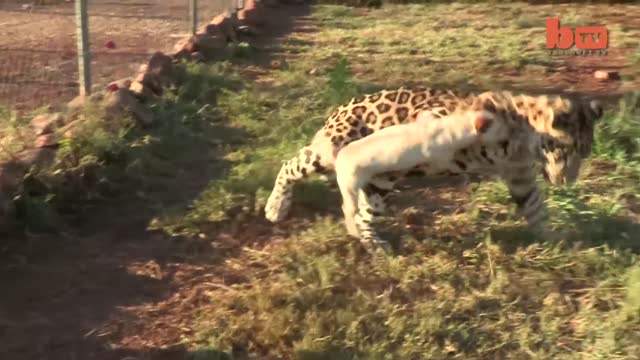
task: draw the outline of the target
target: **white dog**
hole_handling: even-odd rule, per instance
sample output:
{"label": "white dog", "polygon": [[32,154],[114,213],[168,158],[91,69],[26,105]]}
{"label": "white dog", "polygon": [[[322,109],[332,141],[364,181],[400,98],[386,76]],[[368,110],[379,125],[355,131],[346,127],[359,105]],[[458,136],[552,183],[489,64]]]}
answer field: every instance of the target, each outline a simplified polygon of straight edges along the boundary
{"label": "white dog", "polygon": [[353,236],[360,237],[363,242],[380,240],[364,238],[368,224],[360,224],[356,218],[358,211],[358,196],[363,193],[363,187],[377,175],[388,172],[408,170],[413,167],[428,162],[431,166],[445,168],[451,162],[456,151],[469,146],[476,142],[493,143],[505,140],[512,136],[513,130],[506,122],[498,121],[495,114],[485,111],[459,111],[440,118],[434,116],[429,112],[424,112],[419,115],[415,122],[388,127],[349,144],[337,153],[335,165],[337,180],[343,200],[342,208],[348,233]]}

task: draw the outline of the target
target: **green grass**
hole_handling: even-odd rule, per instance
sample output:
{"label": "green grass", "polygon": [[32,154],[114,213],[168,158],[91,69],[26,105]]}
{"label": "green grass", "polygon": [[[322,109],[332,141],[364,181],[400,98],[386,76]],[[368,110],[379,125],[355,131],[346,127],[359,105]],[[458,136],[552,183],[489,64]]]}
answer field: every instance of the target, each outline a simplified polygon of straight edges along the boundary
{"label": "green grass", "polygon": [[636,65],[640,65],[640,46],[639,44],[637,50],[633,53],[631,58],[631,62]]}
{"label": "green grass", "polygon": [[[514,213],[504,184],[490,181],[463,187],[444,186],[406,191],[392,199],[402,210],[388,221],[385,229],[397,250],[396,256],[382,257],[366,254],[357,241],[348,237],[341,219],[337,194],[321,181],[310,180],[296,188],[294,206],[287,224],[267,225],[261,212],[281,163],[306,145],[334,107],[356,94],[408,83],[469,87],[500,86],[510,83],[500,75],[515,70],[528,87],[548,85],[542,75],[559,60],[549,58],[543,49],[544,29],[535,19],[544,19],[551,7],[524,8],[507,4],[448,5],[439,3],[365,10],[331,5],[313,7],[320,32],[289,37],[283,52],[299,56],[281,70],[273,70],[259,80],[243,76],[242,65],[260,50],[244,45],[225,63],[189,65],[177,92],[168,92],[154,107],[157,121],[150,133],[119,125],[115,130],[98,121],[101,109],[89,109],[86,131],[64,145],[55,167],[33,177],[48,190],[28,193],[21,210],[27,219],[67,213],[101,205],[111,196],[143,198],[156,215],[148,227],[175,236],[197,237],[204,233],[218,253],[199,257],[200,261],[219,262],[224,284],[212,284],[206,295],[211,305],[203,305],[191,344],[195,358],[200,360],[262,358],[315,359],[635,359],[640,352],[640,230],[636,195],[640,189],[638,94],[628,94],[597,127],[595,151],[577,184],[559,189],[540,183],[546,194],[556,237],[544,240],[529,234]],[[200,188],[176,178],[177,169],[198,168],[209,169]],[[558,7],[569,16],[564,25],[589,19],[575,5]],[[194,193],[195,200],[186,205],[184,192]],[[235,237],[228,246],[219,234]]]}
{"label": "green grass", "polygon": [[[244,252],[225,260],[230,277],[243,279],[236,284],[210,292],[212,306],[202,310],[196,347],[226,352],[232,358],[272,357],[302,359],[392,359],[452,358],[475,359],[633,359],[640,350],[640,308],[638,304],[640,233],[628,200],[638,189],[637,111],[635,94],[630,94],[598,125],[595,158],[586,166],[580,183],[567,188],[554,188],[542,183],[558,236],[554,239],[539,239],[528,233],[513,213],[505,185],[494,181],[474,185],[471,194],[453,188],[429,193],[427,201],[415,201],[423,195],[413,192],[399,196],[395,202],[407,208],[389,221],[392,241],[398,250],[397,256],[384,258],[367,255],[354,240],[347,237],[337,210],[340,199],[323,183],[311,181],[297,188],[293,216],[306,225],[292,225],[293,233],[265,246],[250,243]],[[244,222],[260,224],[261,210],[281,162],[305,145],[333,106],[356,93],[413,81],[430,84],[487,83],[495,69],[519,69],[525,78],[536,65],[545,68],[554,63],[540,51],[545,31],[523,15],[511,24],[486,13],[485,6],[458,7],[434,4],[438,11],[426,12],[425,6],[411,5],[402,8],[388,7],[364,14],[342,6],[321,6],[313,13],[322,25],[317,35],[299,40],[301,58],[284,71],[273,72],[267,85],[251,85],[239,92],[226,92],[219,103],[233,125],[249,130],[253,140],[227,156],[234,164],[227,178],[214,182],[183,218],[162,219],[156,226],[171,228],[189,219],[194,234],[200,230],[196,224],[222,220],[229,206],[241,206],[245,212]],[[309,70],[318,68],[322,76],[309,76]],[[409,23],[414,36],[406,41]],[[492,28],[478,36],[481,26]],[[444,26],[459,21],[460,27]],[[304,41],[314,41],[316,46],[307,46]]]}
{"label": "green grass", "polygon": [[0,161],[5,161],[14,157],[19,152],[27,147],[27,140],[32,138],[29,133],[28,124],[24,118],[19,117],[17,113],[6,108],[0,106]]}

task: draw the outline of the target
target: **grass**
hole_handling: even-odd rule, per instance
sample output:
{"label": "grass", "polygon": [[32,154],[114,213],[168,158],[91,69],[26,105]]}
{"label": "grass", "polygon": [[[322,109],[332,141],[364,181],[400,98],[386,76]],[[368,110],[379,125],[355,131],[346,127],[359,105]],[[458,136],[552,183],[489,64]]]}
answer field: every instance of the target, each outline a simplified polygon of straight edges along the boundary
{"label": "grass", "polygon": [[640,45],[639,45],[636,51],[632,55],[631,59],[632,63],[636,65],[640,65]]}
{"label": "grass", "polygon": [[[46,191],[24,191],[23,219],[54,216],[37,209],[55,209],[54,214],[85,212],[113,195],[145,198],[155,215],[148,228],[187,237],[236,231],[235,252],[215,254],[229,280],[205,294],[212,305],[202,307],[195,337],[189,341],[199,359],[287,358],[295,359],[635,359],[640,351],[640,236],[636,195],[639,191],[638,94],[628,94],[597,127],[595,152],[576,185],[557,189],[543,184],[557,237],[544,240],[527,233],[513,213],[504,184],[488,181],[463,188],[447,185],[404,192],[392,200],[403,210],[388,221],[397,256],[376,257],[364,252],[355,240],[347,237],[339,215],[338,195],[322,182],[313,179],[296,188],[292,219],[283,225],[266,225],[261,212],[280,165],[307,143],[333,108],[355,94],[408,83],[469,87],[492,87],[510,84],[502,74],[514,71],[532,87],[547,85],[542,74],[557,63],[543,51],[544,27],[536,25],[550,7],[525,12],[519,7],[500,3],[499,13],[485,4],[415,4],[368,10],[326,5],[313,8],[320,32],[289,38],[284,45],[286,52],[299,56],[286,69],[274,70],[257,81],[244,77],[241,66],[230,63],[189,65],[178,91],[166,93],[154,108],[156,124],[149,134],[124,125],[119,132],[99,122],[100,109],[88,109],[86,133],[79,133],[76,140],[65,143],[54,168],[32,176]],[[180,183],[175,169],[208,168],[203,184]],[[244,46],[233,56],[250,59],[255,48]],[[582,24],[575,7],[562,5],[560,9]],[[192,193],[196,200],[186,205],[184,192]],[[268,242],[252,237],[253,233],[267,234]]]}
{"label": "grass", "polygon": [[17,153],[26,148],[28,139],[30,139],[28,127],[28,123],[15,112],[3,107],[0,107],[0,133],[2,136],[0,139],[0,161],[5,161],[11,159]]}
{"label": "grass", "polygon": [[[90,103],[79,115],[79,125],[73,128],[73,136],[62,140],[52,166],[33,170],[25,175],[26,180],[18,190],[13,202],[15,219],[12,231],[23,229],[30,233],[47,232],[62,230],[60,225],[82,219],[83,215],[108,203],[129,202],[140,202],[153,209],[169,208],[199,188],[183,190],[184,184],[176,183],[176,172],[194,168],[207,169],[200,172],[204,181],[216,176],[224,176],[226,164],[221,156],[243,139],[244,133],[241,129],[232,129],[223,124],[224,116],[214,105],[218,91],[242,85],[227,73],[228,62],[215,66],[189,65],[179,80],[181,87],[169,92],[152,105],[154,124],[149,130],[139,130],[130,116],[123,116],[104,122],[105,111],[99,103]],[[8,124],[26,123],[26,119],[16,119]],[[26,132],[24,126],[12,125],[16,130]]]}
{"label": "grass", "polygon": [[[307,220],[305,228],[266,246],[250,243],[242,254],[227,260],[228,268],[241,272],[243,280],[209,295],[213,306],[202,311],[198,347],[226,352],[232,358],[270,357],[304,359],[462,358],[467,359],[519,358],[530,359],[633,359],[640,349],[640,310],[636,289],[640,280],[638,226],[625,199],[638,192],[636,131],[637,95],[629,94],[598,127],[595,154],[578,184],[564,188],[544,187],[558,239],[539,239],[527,233],[513,213],[505,186],[498,182],[476,184],[471,193],[446,188],[429,192],[432,204],[415,202],[420,193],[402,194],[396,201],[407,208],[391,222],[396,229],[394,242],[400,255],[387,258],[373,258],[345,235],[342,223],[333,212],[340,200],[324,184],[312,181],[297,188],[293,215]],[[225,94],[219,102],[233,125],[248,129],[255,139],[228,156],[236,163],[227,179],[214,183],[186,217],[196,223],[217,220],[227,206],[241,204],[248,212],[248,219],[258,219],[280,163],[292,155],[308,141],[332,107],[354,94],[417,79],[424,83],[484,83],[477,70],[464,77],[465,69],[517,69],[526,77],[532,63],[546,68],[554,63],[541,52],[544,30],[523,17],[509,24],[481,13],[482,5],[458,8],[442,5],[429,14],[424,6],[408,5],[399,17],[398,8],[388,7],[366,13],[340,6],[319,6],[313,14],[323,26],[313,39],[317,46],[305,47],[298,52],[305,56],[285,71],[271,73],[272,85],[258,85]],[[419,36],[405,42],[408,23]],[[455,24],[460,17],[460,26],[437,27],[440,21]],[[321,77],[308,75],[310,70],[320,68]],[[480,37],[476,35],[481,27],[492,28]]]}

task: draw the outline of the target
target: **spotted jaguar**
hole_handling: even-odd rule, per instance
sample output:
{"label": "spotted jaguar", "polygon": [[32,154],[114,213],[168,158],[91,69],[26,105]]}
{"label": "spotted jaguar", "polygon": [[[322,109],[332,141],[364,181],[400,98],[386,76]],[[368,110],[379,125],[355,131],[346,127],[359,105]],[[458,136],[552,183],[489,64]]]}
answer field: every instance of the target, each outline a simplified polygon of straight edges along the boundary
{"label": "spotted jaguar", "polygon": [[[465,94],[450,90],[417,87],[409,88],[402,87],[394,90],[385,90],[354,98],[334,110],[310,143],[282,165],[265,208],[265,217],[274,224],[286,218],[292,203],[293,186],[302,179],[315,174],[330,177],[334,176],[335,154],[350,143],[387,127],[414,121],[420,112],[427,111],[440,118],[460,109],[473,109],[489,111],[509,121],[523,123],[532,128],[537,135],[527,146],[517,139],[506,140],[495,146],[474,145],[458,150],[447,166],[435,168],[428,163],[422,164],[402,173],[395,172],[376,177],[365,187],[361,209],[367,217],[364,222],[375,223],[378,216],[386,212],[385,199],[399,180],[409,176],[435,176],[469,174],[497,174],[506,184],[518,212],[533,229],[540,229],[547,219],[543,195],[536,184],[537,164],[541,162],[544,178],[554,186],[576,182],[582,161],[591,154],[594,136],[594,126],[603,115],[603,105],[598,101],[556,96],[534,96],[501,91],[489,91],[477,94]],[[368,240],[375,242],[376,237],[374,232]]]}

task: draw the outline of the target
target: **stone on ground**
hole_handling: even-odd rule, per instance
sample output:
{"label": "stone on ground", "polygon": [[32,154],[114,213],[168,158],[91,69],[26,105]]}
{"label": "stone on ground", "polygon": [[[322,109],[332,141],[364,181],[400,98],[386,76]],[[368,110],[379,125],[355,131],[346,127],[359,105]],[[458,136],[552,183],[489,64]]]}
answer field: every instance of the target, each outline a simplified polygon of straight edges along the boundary
{"label": "stone on ground", "polygon": [[151,125],[153,121],[153,115],[150,109],[139,101],[136,97],[133,92],[127,89],[118,89],[118,90],[108,95],[105,102],[105,109],[107,118],[116,117],[124,113],[128,113],[132,115],[140,126],[147,127]]}

